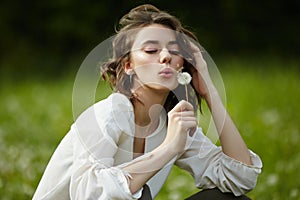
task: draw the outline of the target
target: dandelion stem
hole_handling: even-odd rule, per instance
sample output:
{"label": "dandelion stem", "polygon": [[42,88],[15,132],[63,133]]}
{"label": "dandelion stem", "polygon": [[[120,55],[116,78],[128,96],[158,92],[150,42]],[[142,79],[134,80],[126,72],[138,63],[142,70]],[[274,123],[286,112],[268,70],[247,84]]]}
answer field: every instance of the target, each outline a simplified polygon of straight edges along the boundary
{"label": "dandelion stem", "polygon": [[188,93],[187,84],[185,84],[185,89],[186,101],[188,102],[189,101],[188,98]]}

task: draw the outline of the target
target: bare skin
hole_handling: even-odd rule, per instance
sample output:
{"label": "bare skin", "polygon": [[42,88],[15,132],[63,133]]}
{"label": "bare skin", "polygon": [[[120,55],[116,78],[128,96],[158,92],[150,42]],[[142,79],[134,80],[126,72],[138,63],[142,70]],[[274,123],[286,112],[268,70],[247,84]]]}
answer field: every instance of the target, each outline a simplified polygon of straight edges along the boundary
{"label": "bare skin", "polygon": [[[177,47],[172,44],[176,37],[172,31],[161,25],[154,24],[147,27],[143,30],[143,34],[138,35],[133,48],[142,50],[132,52],[131,61],[126,66],[125,71],[129,73],[136,73],[133,90],[137,95],[140,101],[136,101],[134,104],[135,122],[137,126],[136,138],[134,141],[134,146],[135,158],[143,154],[145,141],[143,138],[152,133],[158,125],[158,121],[153,119],[159,119],[160,109],[150,110],[155,105],[163,105],[170,90],[177,87],[175,72],[179,70],[183,63],[183,59],[180,57],[171,53]],[[188,101],[180,101],[168,114],[168,122],[167,135],[162,144],[152,151],[148,157],[125,167],[124,170],[130,173],[132,178],[129,182],[130,191],[133,193],[137,192],[143,185],[174,157],[184,151],[189,129],[194,129],[198,126],[193,107]],[[196,59],[196,68],[192,73],[192,81],[196,89],[205,100],[211,112],[219,134],[223,152],[229,156],[246,164],[251,165],[250,155],[246,145],[234,123],[227,112],[212,81],[208,72],[207,66],[199,50],[195,45],[191,44],[194,51],[194,55]],[[148,38],[155,43],[145,45],[143,37]],[[173,75],[160,72],[168,67],[170,72],[174,71]],[[147,63],[154,63],[156,67],[148,68]],[[153,54],[153,49],[159,49]],[[144,69],[137,67],[145,65]],[[142,76],[147,73],[147,77]],[[150,82],[149,76],[152,78]],[[144,130],[150,130],[149,132]]]}

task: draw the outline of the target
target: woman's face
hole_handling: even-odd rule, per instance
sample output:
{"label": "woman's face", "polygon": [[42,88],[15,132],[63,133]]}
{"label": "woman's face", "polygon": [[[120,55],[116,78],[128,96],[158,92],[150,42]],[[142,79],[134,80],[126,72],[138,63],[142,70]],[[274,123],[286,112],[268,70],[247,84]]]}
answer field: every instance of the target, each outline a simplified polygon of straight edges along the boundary
{"label": "woman's face", "polygon": [[134,42],[132,48],[131,53],[130,62],[125,70],[129,73],[135,72],[136,77],[135,81],[145,86],[158,90],[171,90],[176,88],[178,84],[177,77],[177,73],[181,68],[184,62],[182,58],[179,53],[180,51],[179,46],[176,40],[175,31],[158,24],[155,24],[142,28],[137,34]]}

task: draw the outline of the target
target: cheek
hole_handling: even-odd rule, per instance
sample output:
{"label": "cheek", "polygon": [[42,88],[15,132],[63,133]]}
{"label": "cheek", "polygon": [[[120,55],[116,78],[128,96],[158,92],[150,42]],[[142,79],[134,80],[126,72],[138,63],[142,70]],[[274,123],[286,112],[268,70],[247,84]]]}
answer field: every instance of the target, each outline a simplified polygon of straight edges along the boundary
{"label": "cheek", "polygon": [[180,57],[177,57],[172,60],[172,65],[176,68],[174,69],[179,70],[183,65],[184,64],[184,60]]}
{"label": "cheek", "polygon": [[143,65],[135,66],[135,72],[138,77],[142,82],[147,83],[155,82],[158,77],[158,74],[161,68],[159,65],[155,64],[145,64]]}
{"label": "cheek", "polygon": [[160,66],[156,63],[155,63],[153,58],[151,58],[151,56],[136,52],[136,53],[133,54],[131,59],[133,68],[138,78],[139,79],[144,83],[150,82],[152,81],[153,82],[158,73],[160,69]]}
{"label": "cheek", "polygon": [[132,62],[135,67],[135,68],[145,64],[153,62],[153,58],[152,60],[151,56],[143,54],[144,53],[135,52],[137,53],[135,53],[132,55],[131,60]]}

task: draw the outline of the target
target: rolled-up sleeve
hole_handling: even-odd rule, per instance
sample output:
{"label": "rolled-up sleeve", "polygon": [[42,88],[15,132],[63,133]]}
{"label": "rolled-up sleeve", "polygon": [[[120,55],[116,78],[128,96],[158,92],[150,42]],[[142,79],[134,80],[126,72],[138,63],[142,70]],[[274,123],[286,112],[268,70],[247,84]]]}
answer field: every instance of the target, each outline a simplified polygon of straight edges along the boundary
{"label": "rolled-up sleeve", "polygon": [[141,195],[141,190],[133,195],[131,193],[129,189],[129,183],[131,176],[126,172],[122,170],[117,167],[107,167],[100,162],[95,160],[91,156],[89,159],[77,160],[76,167],[73,172],[71,178],[70,191],[70,195],[71,199],[95,199],[99,200],[118,199],[138,199]]}
{"label": "rolled-up sleeve", "polygon": [[175,164],[184,169],[190,172],[193,177],[194,177],[196,186],[203,189],[218,187],[222,192],[232,192],[234,195],[239,196],[252,190],[256,185],[258,176],[261,172],[262,165],[261,158],[249,149],[251,157],[252,165],[247,165],[230,157],[223,153],[221,147],[218,147],[210,141],[207,137],[203,135],[202,131],[199,127],[193,138],[189,137],[188,145],[184,154],[181,155]]}

